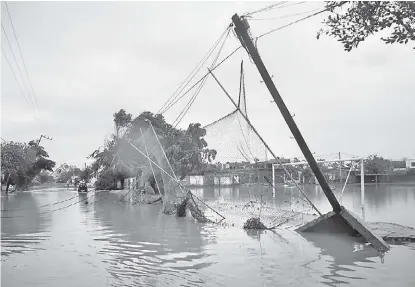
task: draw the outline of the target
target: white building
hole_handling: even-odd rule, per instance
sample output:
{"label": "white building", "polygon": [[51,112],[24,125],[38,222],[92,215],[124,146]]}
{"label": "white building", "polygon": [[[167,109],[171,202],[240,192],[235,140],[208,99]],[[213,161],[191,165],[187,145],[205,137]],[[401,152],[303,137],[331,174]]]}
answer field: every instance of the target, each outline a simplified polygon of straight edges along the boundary
{"label": "white building", "polygon": [[406,168],[407,170],[411,169],[415,169],[415,159],[406,159]]}

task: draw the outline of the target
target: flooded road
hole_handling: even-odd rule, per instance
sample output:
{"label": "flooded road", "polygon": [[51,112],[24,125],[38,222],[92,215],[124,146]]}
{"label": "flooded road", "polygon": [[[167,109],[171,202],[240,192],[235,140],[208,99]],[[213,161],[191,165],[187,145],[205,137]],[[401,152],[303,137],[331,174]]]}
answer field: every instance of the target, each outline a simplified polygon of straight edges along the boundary
{"label": "flooded road", "polygon": [[[393,245],[390,251],[382,258],[371,248],[357,243],[350,239],[324,235],[315,235],[304,237],[290,230],[255,232],[233,227],[224,227],[198,223],[190,218],[178,218],[160,213],[161,205],[134,205],[128,202],[118,202],[126,192],[99,192],[89,195],[88,203],[78,201],[86,199],[75,192],[57,188],[51,188],[2,197],[2,248],[1,285],[22,287],[29,286],[181,286],[415,286],[415,275],[413,268],[415,257],[415,244]],[[379,185],[365,187],[366,220],[391,222],[415,227],[415,186],[402,186]],[[242,200],[246,201],[262,192],[267,201],[283,200],[298,191],[286,188],[277,190],[276,199],[272,199],[269,187],[250,187],[220,189],[206,188],[194,192],[207,199],[220,198],[224,201]],[[343,197],[343,204],[356,214],[360,214],[360,187],[348,187]],[[322,191],[313,187],[307,187],[306,193],[322,212],[330,210]]]}

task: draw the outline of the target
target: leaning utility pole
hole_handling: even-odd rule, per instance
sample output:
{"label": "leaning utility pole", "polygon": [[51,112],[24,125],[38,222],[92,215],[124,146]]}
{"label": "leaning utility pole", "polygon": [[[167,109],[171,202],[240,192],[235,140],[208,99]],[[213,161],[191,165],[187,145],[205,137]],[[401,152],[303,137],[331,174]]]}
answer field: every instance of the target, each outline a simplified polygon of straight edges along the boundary
{"label": "leaning utility pole", "polygon": [[289,111],[274,84],[257,50],[254,45],[250,36],[248,33],[249,25],[245,18],[241,18],[236,14],[231,18],[235,26],[235,31],[242,45],[248,52],[256,66],[267,87],[279,109],[298,144],[302,152],[326,196],[332,206],[334,211],[338,214],[341,210],[341,207],[338,201],[334,195],[323,175],[318,166],[316,161],[313,156]]}
{"label": "leaning utility pole", "polygon": [[383,251],[389,250],[388,244],[383,241],[383,239],[376,235],[371,231],[358,219],[340,205],[319,168],[316,161],[313,156],[304,139],[273,82],[256,48],[253,43],[248,31],[249,25],[245,18],[240,18],[236,13],[232,18],[234,29],[242,45],[251,57],[279,109],[298,144],[302,152],[332,207],[333,211],[318,218],[297,229],[300,233],[302,231],[325,230],[340,230],[349,233],[359,233],[378,250]]}
{"label": "leaning utility pole", "polygon": [[53,139],[49,137],[43,134],[42,134],[38,140],[37,143],[37,145],[39,145],[43,137],[44,138],[48,140],[52,140]]}

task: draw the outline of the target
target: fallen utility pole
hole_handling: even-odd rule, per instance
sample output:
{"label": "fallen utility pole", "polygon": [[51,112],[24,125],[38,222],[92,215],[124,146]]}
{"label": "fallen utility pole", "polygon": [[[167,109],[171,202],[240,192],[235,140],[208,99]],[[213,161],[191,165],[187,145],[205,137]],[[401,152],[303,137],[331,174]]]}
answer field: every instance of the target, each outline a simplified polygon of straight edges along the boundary
{"label": "fallen utility pole", "polygon": [[[328,184],[318,166],[316,161],[307,145],[294,120],[274,84],[248,32],[249,26],[246,18],[240,18],[236,13],[232,18],[235,32],[242,45],[251,57],[257,68],[262,78],[285,120],[315,176],[333,209],[332,212],[309,223],[298,230],[301,231],[327,229],[329,221],[332,227],[338,230],[340,229],[349,233],[359,233],[376,248],[383,251],[388,250],[389,246],[379,237],[375,235],[361,222],[347,211],[344,207],[341,206]],[[322,225],[318,223],[324,222]]]}

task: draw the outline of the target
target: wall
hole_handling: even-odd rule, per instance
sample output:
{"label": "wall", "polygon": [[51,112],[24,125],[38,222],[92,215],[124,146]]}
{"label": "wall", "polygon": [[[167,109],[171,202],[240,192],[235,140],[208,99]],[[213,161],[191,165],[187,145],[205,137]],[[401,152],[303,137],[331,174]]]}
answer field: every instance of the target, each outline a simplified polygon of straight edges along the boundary
{"label": "wall", "polygon": [[195,176],[191,175],[190,177],[189,175],[189,184],[193,186],[194,185],[198,186],[199,185],[203,185],[204,183],[204,177],[202,176]]}
{"label": "wall", "polygon": [[124,189],[136,189],[137,187],[137,179],[134,177],[130,177],[132,178],[128,178],[124,179]]}
{"label": "wall", "polygon": [[219,177],[214,177],[214,185],[232,185],[232,176],[217,176]]}

